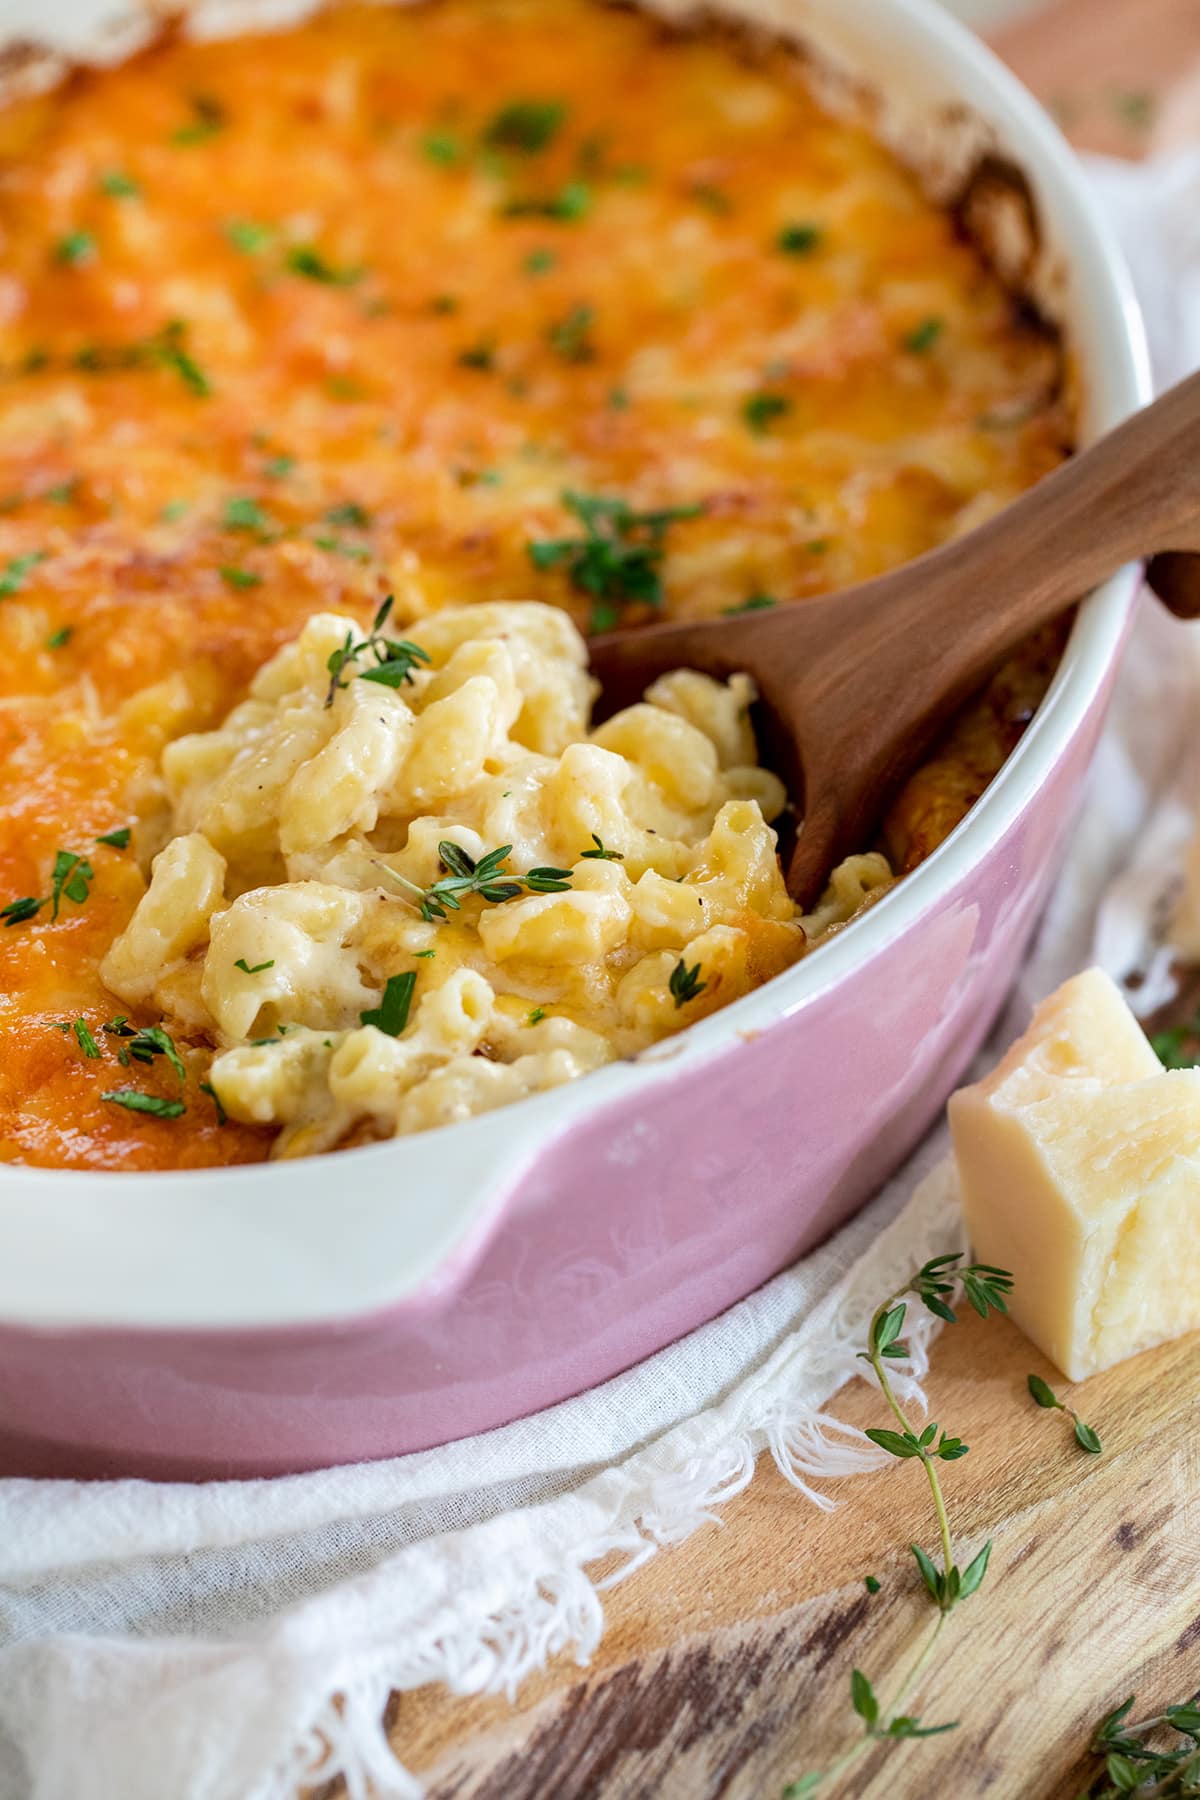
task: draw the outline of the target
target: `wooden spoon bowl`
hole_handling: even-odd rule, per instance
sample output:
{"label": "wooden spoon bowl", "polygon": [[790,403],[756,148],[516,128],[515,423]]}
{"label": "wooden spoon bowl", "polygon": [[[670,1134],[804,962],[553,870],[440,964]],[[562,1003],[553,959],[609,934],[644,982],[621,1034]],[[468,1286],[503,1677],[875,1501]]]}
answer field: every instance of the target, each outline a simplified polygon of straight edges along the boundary
{"label": "wooden spoon bowl", "polygon": [[685,666],[722,678],[745,670],[758,685],[763,711],[765,758],[783,777],[803,817],[786,874],[789,890],[801,907],[813,903],[837,861],[868,844],[889,801],[963,703],[1026,636],[1061,613],[1128,562],[1151,557],[1147,578],[1170,610],[1183,619],[1200,616],[1200,375],[1196,374],[1069,461],[986,525],[884,576],[828,596],[718,619],[664,624],[598,635],[588,649],[608,711],[639,698],[655,677]]}

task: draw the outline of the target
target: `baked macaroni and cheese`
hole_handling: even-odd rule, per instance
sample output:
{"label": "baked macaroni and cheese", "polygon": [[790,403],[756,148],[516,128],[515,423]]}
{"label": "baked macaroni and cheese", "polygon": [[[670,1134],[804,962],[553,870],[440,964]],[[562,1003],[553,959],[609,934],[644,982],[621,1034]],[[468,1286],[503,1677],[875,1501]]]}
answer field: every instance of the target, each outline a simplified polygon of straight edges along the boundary
{"label": "baked macaroni and cheese", "polygon": [[337,6],[279,32],[201,43],[170,35],[115,69],[82,72],[0,110],[0,1160],[100,1169],[205,1166],[332,1148],[455,1121],[635,1053],[783,970],[930,852],[984,790],[1042,696],[1061,643],[1047,633],[998,675],[809,917],[798,917],[781,880],[774,828],[787,797],[755,755],[749,682],[678,672],[596,727],[584,634],[616,624],[796,602],[893,566],[978,523],[1067,455],[1072,429],[1059,344],[992,276],[977,250],[861,120],[821,99],[795,49],[579,0],[435,0],[417,6]]}

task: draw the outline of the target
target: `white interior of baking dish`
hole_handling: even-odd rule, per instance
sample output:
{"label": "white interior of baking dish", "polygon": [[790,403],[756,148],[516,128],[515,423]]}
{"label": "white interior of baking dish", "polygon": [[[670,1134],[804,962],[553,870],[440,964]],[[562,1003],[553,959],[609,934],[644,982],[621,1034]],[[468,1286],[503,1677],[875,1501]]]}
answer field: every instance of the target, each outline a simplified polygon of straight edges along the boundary
{"label": "white interior of baking dish", "polygon": [[[931,858],[845,932],[775,980],[631,1063],[618,1063],[567,1086],[472,1120],[388,1144],[308,1160],[222,1170],[130,1175],[6,1168],[0,1173],[0,1320],[46,1324],[192,1327],[300,1323],[383,1308],[433,1280],[456,1248],[478,1233],[509,1181],[548,1139],[614,1098],[636,1091],[652,1106],[654,1085],[804,1006],[905,931],[1008,830],[1061,756],[1110,669],[1137,586],[1137,572],[1129,569],[1096,593],[1082,610],[1048,697],[1012,757],[972,812]],[[1140,317],[1119,251],[1092,203],[1082,168],[1042,109],[982,44],[929,0],[728,0],[720,12],[794,36],[820,54],[836,95],[858,81],[873,97],[878,127],[937,188],[947,191],[986,147],[1011,157],[1032,184],[1042,228],[1042,245],[1030,286],[1064,327],[1082,379],[1085,443],[1149,398],[1150,384]],[[112,57],[134,46],[137,30],[115,29],[107,0],[0,0],[0,41],[39,40],[74,56]],[[281,24],[306,9],[289,0],[211,0],[194,12],[206,33]],[[39,60],[16,70],[16,80],[51,80],[54,65]],[[683,0],[657,0],[659,12],[684,17]]]}

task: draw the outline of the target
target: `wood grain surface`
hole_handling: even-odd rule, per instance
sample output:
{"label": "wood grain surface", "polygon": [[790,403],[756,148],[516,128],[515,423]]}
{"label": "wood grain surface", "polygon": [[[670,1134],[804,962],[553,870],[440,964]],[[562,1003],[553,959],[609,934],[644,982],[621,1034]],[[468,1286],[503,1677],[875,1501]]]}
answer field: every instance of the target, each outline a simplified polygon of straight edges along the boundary
{"label": "wood grain surface", "polygon": [[[1079,1407],[1105,1441],[1100,1458],[1078,1450],[1065,1417],[1036,1409],[1024,1388],[1028,1370],[1066,1387],[1007,1321],[969,1316],[938,1342],[929,1385],[933,1414],[972,1445],[969,1456],[944,1470],[948,1509],[965,1557],[994,1539],[986,1586],[953,1616],[914,1709],[933,1723],[961,1720],[954,1734],[875,1751],[838,1790],[873,1800],[988,1795],[994,1800],[1072,1800],[1098,1766],[1083,1753],[1099,1716],[1135,1689],[1152,1709],[1200,1687],[1200,1337],[1164,1347],[1076,1389]],[[400,1699],[392,1735],[407,1764],[426,1778],[432,1800],[773,1800],[787,1781],[827,1762],[858,1735],[848,1698],[852,1665],[881,1678],[904,1666],[930,1625],[907,1545],[914,1538],[934,1550],[936,1534],[926,1482],[911,1464],[828,1485],[838,1510],[821,1514],[764,1462],[750,1488],[712,1525],[658,1558],[607,1599],[608,1630],[589,1671],[557,1667],[526,1685],[515,1708],[500,1700],[452,1702],[430,1690]],[[886,1422],[880,1398],[860,1383],[839,1398],[838,1415],[863,1425]],[[884,1584],[875,1597],[863,1585],[870,1573]]]}
{"label": "wood grain surface", "polygon": [[[876,1750],[836,1791],[838,1799],[1074,1800],[1100,1768],[1085,1752],[1097,1718],[1133,1690],[1149,1712],[1200,1687],[1200,1337],[1166,1347],[1094,1379],[1072,1396],[1106,1445],[1098,1459],[1076,1449],[1064,1416],[1036,1410],[1024,1389],[1028,1370],[1058,1379],[1007,1321],[968,1318],[937,1343],[929,1385],[934,1416],[972,1445],[969,1457],[944,1469],[949,1507],[965,1555],[995,1540],[985,1589],[955,1613],[913,1708],[931,1722],[962,1721],[948,1736]],[[388,1717],[396,1750],[426,1781],[433,1800],[775,1800],[786,1781],[826,1763],[854,1740],[848,1674],[855,1663],[885,1683],[929,1626],[906,1544],[936,1544],[927,1487],[912,1464],[828,1486],[838,1509],[821,1514],[767,1465],[716,1524],[656,1560],[607,1597],[608,1630],[590,1669],[561,1662],[525,1685],[517,1701],[454,1701],[434,1688],[394,1700]],[[1014,25],[998,46],[1083,146],[1129,155],[1200,134],[1200,0],[1065,0]],[[883,1423],[880,1399],[859,1383],[839,1398],[838,1413],[860,1424]],[[869,1573],[884,1584],[873,1598],[863,1584]]]}

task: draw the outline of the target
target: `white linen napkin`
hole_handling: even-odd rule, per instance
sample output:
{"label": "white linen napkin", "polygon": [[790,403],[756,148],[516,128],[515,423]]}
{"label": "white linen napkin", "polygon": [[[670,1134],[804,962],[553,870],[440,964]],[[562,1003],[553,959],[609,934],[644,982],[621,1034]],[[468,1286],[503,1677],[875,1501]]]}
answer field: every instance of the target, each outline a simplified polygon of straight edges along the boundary
{"label": "white linen napkin", "polygon": [[[824,1408],[856,1370],[854,1358],[876,1299],[928,1256],[962,1246],[962,1229],[942,1127],[874,1202],[828,1244],[711,1324],[598,1390],[479,1438],[396,1460],[271,1481],[177,1485],[0,1481],[0,1797],[20,1800],[292,1800],[304,1779],[344,1774],[352,1800],[421,1793],[388,1746],[381,1721],[388,1694],[441,1680],[456,1694],[510,1690],[556,1651],[585,1660],[604,1630],[600,1590],[699,1527],[752,1479],[757,1455],[767,1449],[804,1502],[830,1507],[822,1482],[887,1460]],[[1027,1018],[1030,1002],[1092,958],[1098,907],[1125,865],[1148,826],[1193,733],[1200,672],[1194,632],[1147,605],[1136,631],[1065,874],[988,1060]],[[1200,156],[1191,153],[1148,168],[1093,164],[1099,191],[1130,249],[1163,383],[1200,364]],[[917,1319],[908,1397],[919,1402],[934,1319]],[[1162,877],[1159,862],[1136,890],[1114,888],[1128,923]],[[621,1566],[600,1583],[588,1566],[617,1552]],[[1187,815],[1200,792],[1200,771],[1187,796],[1168,796]]]}

